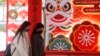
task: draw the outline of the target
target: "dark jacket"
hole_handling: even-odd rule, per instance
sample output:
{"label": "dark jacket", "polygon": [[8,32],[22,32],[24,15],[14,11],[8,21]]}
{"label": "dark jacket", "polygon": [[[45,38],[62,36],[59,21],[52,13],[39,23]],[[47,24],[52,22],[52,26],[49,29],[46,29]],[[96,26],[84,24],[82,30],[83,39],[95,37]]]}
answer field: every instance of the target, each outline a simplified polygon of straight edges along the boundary
{"label": "dark jacket", "polygon": [[8,44],[8,45],[5,51],[4,56],[11,56],[11,44]]}
{"label": "dark jacket", "polygon": [[32,56],[45,56],[44,47],[44,41],[40,34],[33,34],[32,37],[31,41],[32,47]]}

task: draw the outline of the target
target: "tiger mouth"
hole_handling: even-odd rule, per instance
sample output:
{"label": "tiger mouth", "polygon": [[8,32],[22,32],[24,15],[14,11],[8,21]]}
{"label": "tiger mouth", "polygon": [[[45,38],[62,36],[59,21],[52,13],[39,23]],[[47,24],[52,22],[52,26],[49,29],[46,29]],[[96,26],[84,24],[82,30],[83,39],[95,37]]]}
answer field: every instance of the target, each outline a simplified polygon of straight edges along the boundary
{"label": "tiger mouth", "polygon": [[64,18],[60,20],[56,20],[55,18],[51,18],[52,21],[60,23],[58,22],[63,22],[68,19],[66,18]]}
{"label": "tiger mouth", "polygon": [[52,18],[51,19],[52,21],[57,22],[62,22],[68,19],[63,16],[59,14],[58,14]]}

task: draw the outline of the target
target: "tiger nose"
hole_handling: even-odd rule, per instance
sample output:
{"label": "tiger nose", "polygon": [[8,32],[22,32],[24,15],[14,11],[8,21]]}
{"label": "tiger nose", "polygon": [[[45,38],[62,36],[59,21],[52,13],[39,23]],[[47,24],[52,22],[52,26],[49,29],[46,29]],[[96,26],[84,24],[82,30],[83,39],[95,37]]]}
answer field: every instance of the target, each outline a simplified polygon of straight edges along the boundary
{"label": "tiger nose", "polygon": [[57,3],[59,3],[63,0],[56,0]]}
{"label": "tiger nose", "polygon": [[56,9],[56,11],[61,10],[61,7],[58,5]]}

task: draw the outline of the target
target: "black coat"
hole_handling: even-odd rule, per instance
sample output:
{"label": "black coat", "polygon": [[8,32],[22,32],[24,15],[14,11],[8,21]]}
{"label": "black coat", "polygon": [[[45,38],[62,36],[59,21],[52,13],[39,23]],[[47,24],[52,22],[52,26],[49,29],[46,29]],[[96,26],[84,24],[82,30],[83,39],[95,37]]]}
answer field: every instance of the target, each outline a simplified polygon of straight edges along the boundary
{"label": "black coat", "polygon": [[8,44],[8,45],[5,51],[4,56],[11,56],[11,44]]}
{"label": "black coat", "polygon": [[45,56],[44,47],[44,41],[42,37],[40,36],[42,35],[37,34],[33,34],[31,39],[32,51],[32,56]]}

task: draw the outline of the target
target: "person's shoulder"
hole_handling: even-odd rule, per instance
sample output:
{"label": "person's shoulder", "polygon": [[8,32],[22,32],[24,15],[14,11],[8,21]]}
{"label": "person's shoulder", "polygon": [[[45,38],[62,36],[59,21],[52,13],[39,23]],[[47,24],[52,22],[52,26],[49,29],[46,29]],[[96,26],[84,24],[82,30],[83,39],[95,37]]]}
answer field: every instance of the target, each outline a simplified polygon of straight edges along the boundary
{"label": "person's shoulder", "polygon": [[32,37],[38,37],[40,35],[38,34],[33,34]]}
{"label": "person's shoulder", "polygon": [[40,34],[31,34],[34,36],[38,35]]}

